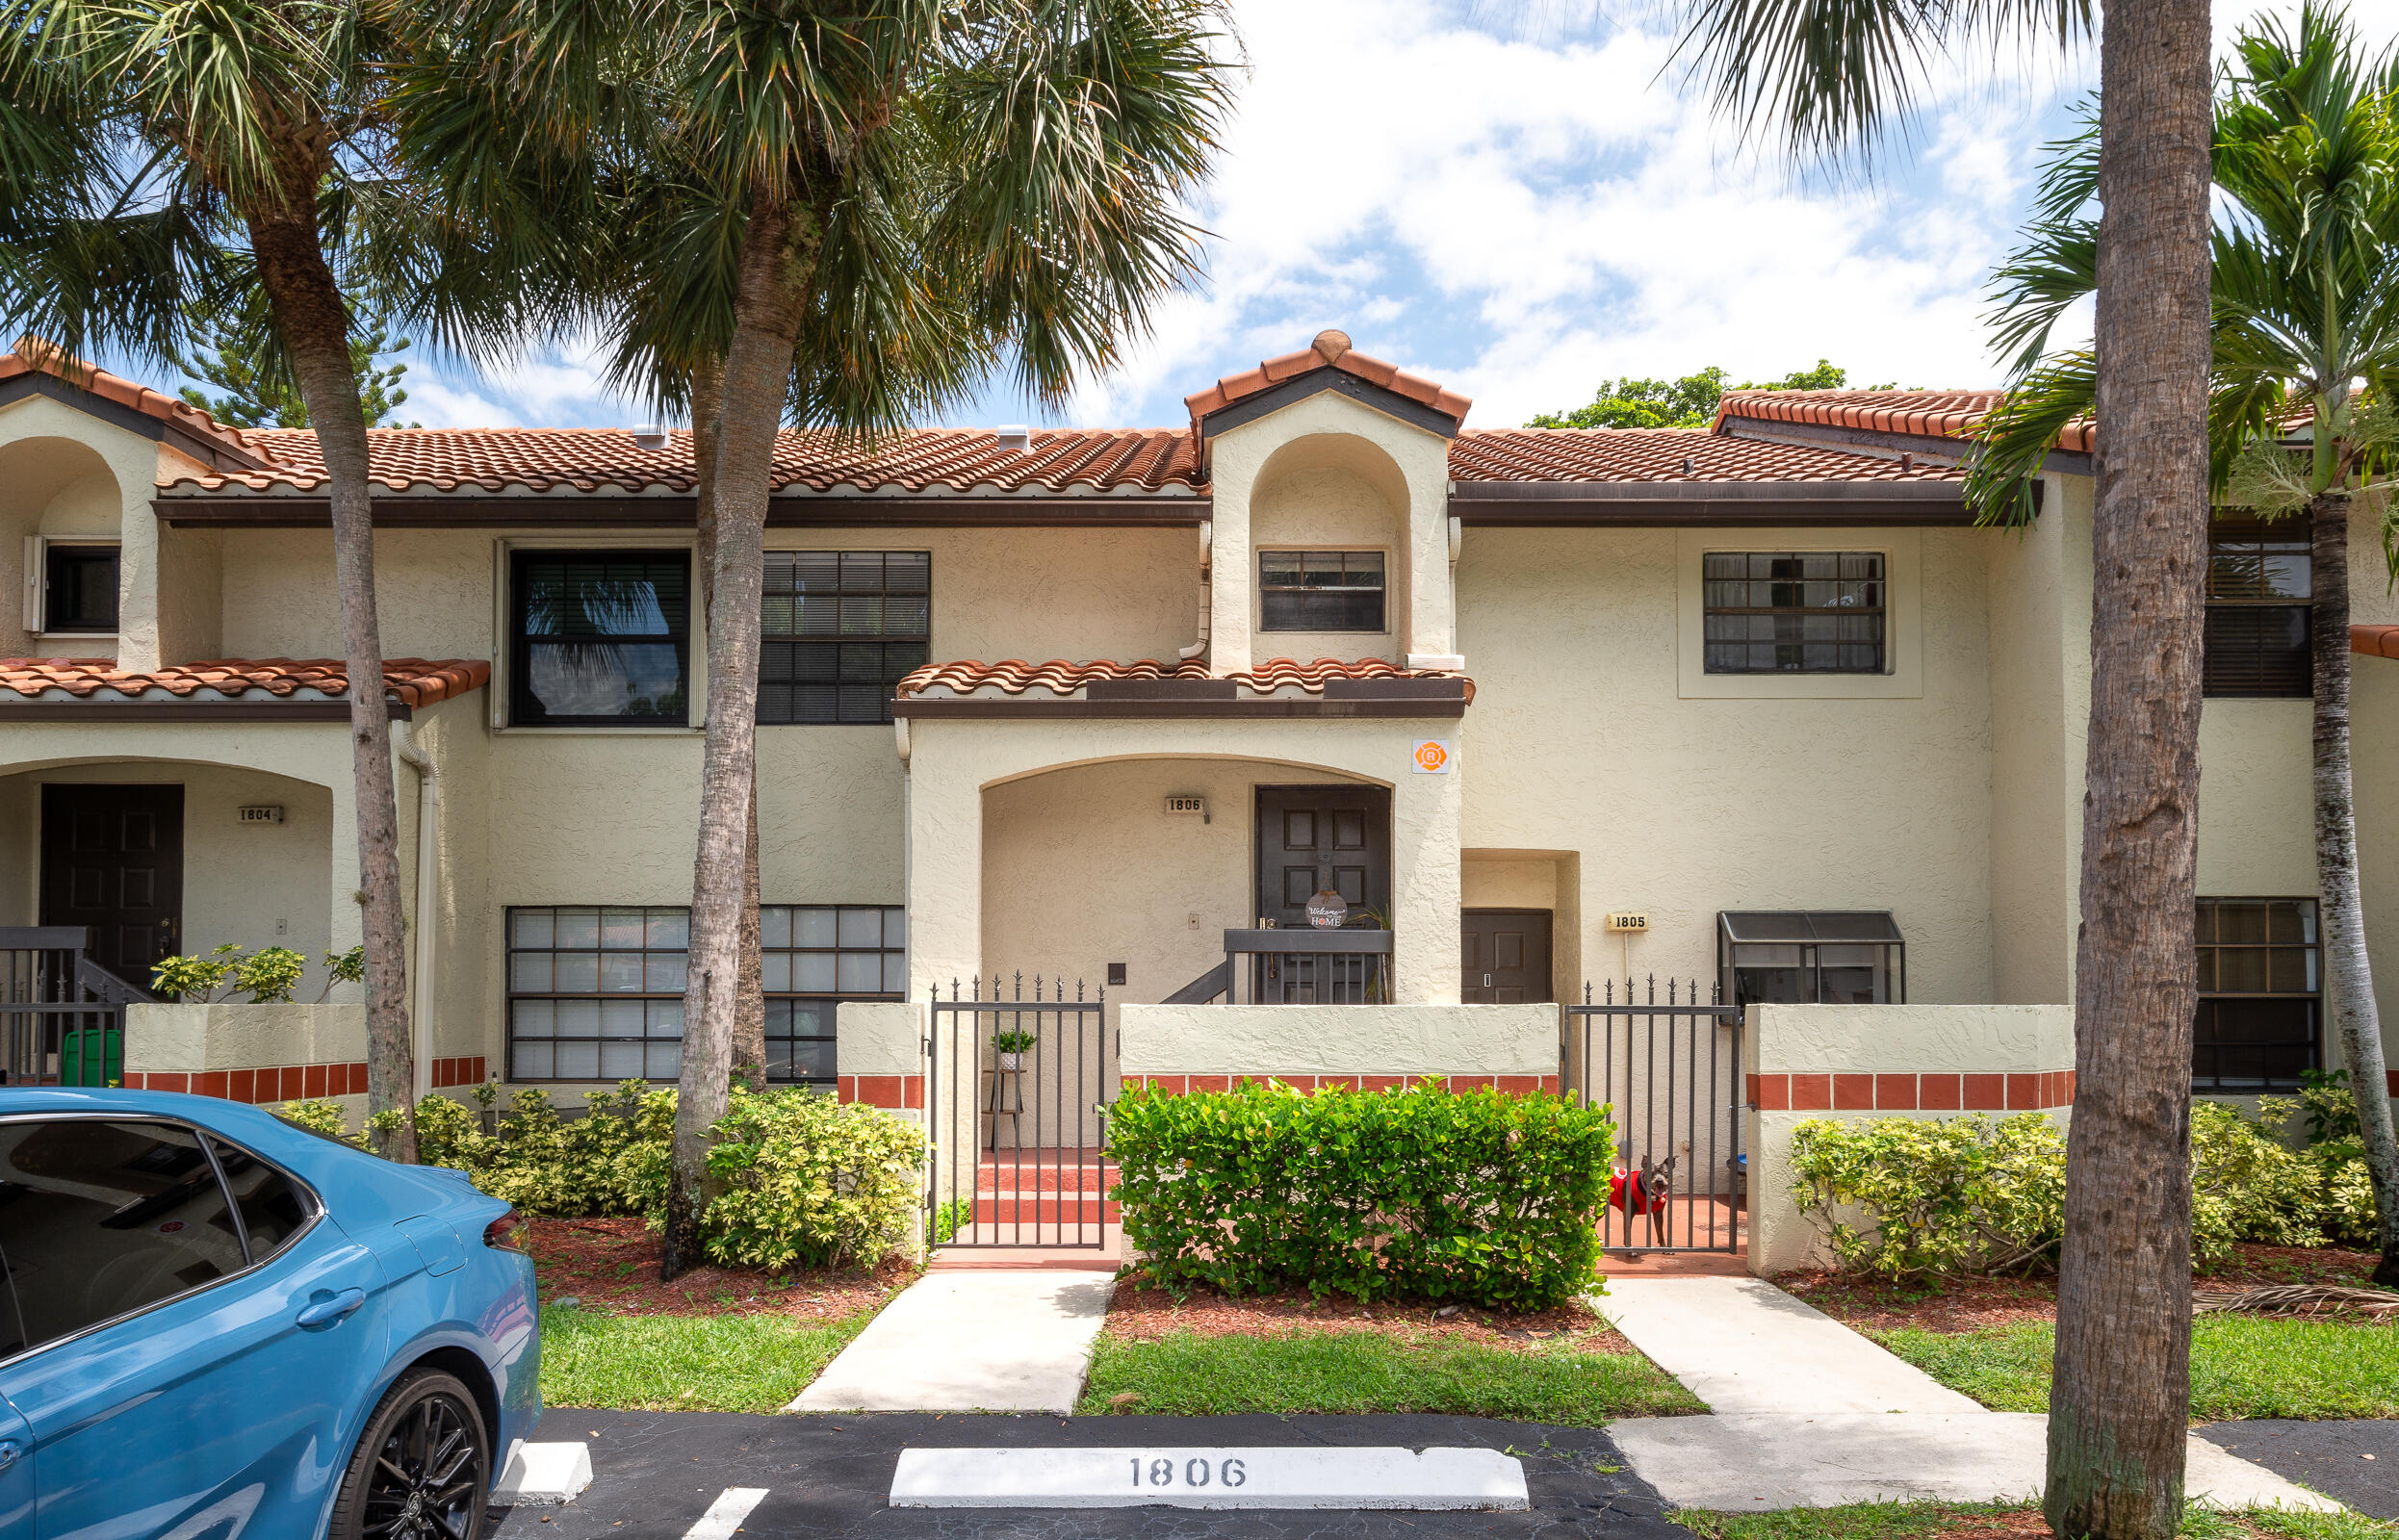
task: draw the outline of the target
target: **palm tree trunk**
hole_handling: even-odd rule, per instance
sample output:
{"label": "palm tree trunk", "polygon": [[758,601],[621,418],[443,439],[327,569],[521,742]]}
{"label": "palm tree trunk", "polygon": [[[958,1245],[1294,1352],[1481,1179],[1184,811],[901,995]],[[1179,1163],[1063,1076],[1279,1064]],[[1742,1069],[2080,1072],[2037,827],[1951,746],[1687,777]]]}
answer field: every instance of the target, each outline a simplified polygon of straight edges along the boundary
{"label": "palm tree trunk", "polygon": [[[759,1089],[764,1088],[764,1009],[759,914],[760,899],[756,788],[754,780],[749,804],[740,942],[739,981],[733,1036],[733,1076]],[[717,359],[694,368],[690,383],[697,538],[695,555],[705,615],[711,603],[717,535],[715,486],[724,383],[723,360]]]}
{"label": "palm tree trunk", "polygon": [[755,199],[745,233],[735,334],[726,357],[713,499],[716,548],[709,584],[708,702],[682,1059],[661,1270],[670,1279],[699,1263],[709,1131],[726,1112],[732,1070],[750,799],[753,787],[764,519],[771,491],[772,462],[821,225],[806,205],[787,206]]}
{"label": "palm tree trunk", "polygon": [[2205,0],[2130,0],[2108,9],[2103,31],[2096,341],[2098,431],[2091,691],[2076,986],[2077,1083],[2069,1146],[2045,1512],[2056,1534],[2113,1540],[2172,1540],[2181,1522],[2188,1396],[2190,1273],[2189,1114],[2196,966],[2193,935],[2204,581],[2209,506],[2206,429],[2208,367],[2209,10]]}
{"label": "palm tree trunk", "polygon": [[2363,926],[2357,856],[2350,736],[2351,659],[2347,542],[2351,499],[2335,492],[2312,500],[2313,633],[2312,776],[2318,881],[2323,912],[2323,943],[2342,1060],[2350,1075],[2377,1210],[2380,1257],[2373,1278],[2386,1286],[2399,1285],[2399,1138],[2394,1137],[2386,1061]]}
{"label": "palm tree trunk", "polygon": [[262,210],[246,218],[258,266],[324,458],[349,692],[359,872],[362,894],[368,1043],[368,1110],[371,1118],[389,1112],[398,1116],[378,1147],[387,1158],[413,1164],[417,1159],[412,1040],[405,1004],[404,944],[396,794],[376,602],[366,427],[348,344],[348,313],[318,241],[313,175],[292,179],[308,192],[289,198],[295,214]]}

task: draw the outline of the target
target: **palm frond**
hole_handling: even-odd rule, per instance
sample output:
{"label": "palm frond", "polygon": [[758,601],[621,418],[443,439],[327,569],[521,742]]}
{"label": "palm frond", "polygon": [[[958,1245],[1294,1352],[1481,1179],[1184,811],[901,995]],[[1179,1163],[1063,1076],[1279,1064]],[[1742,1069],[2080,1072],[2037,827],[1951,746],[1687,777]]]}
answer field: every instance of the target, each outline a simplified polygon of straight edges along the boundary
{"label": "palm frond", "polygon": [[2025,372],[1991,411],[1973,427],[1978,445],[1969,461],[1964,496],[1979,526],[2029,526],[2037,510],[2032,488],[2050,454],[2068,426],[2089,418],[2095,410],[2097,377],[2094,357],[2088,350],[2055,355]]}

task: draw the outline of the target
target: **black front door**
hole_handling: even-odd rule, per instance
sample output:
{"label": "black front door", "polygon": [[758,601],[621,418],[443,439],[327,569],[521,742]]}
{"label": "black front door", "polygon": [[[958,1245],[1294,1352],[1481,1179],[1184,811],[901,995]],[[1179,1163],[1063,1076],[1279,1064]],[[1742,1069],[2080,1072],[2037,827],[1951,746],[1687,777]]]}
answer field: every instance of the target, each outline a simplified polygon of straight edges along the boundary
{"label": "black front door", "polygon": [[152,965],[180,945],[184,788],[179,784],[53,784],[42,786],[40,923],[46,926],[83,926],[90,930],[90,957],[126,982],[147,988]]}
{"label": "black front door", "polygon": [[1256,914],[1260,927],[1307,928],[1306,902],[1328,885],[1349,904],[1352,923],[1377,929],[1389,929],[1390,890],[1389,792],[1380,786],[1334,785],[1259,786],[1256,795]]}
{"label": "black front door", "polygon": [[1551,911],[1529,910],[1466,910],[1461,916],[1462,1000],[1466,1003],[1547,1003],[1555,999],[1551,970]]}

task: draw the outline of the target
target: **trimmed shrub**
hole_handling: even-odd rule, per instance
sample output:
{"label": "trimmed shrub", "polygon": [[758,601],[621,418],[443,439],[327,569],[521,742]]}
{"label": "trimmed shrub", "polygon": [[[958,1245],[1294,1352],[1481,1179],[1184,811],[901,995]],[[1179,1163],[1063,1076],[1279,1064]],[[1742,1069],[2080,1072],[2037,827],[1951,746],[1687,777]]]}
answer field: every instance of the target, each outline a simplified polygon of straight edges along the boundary
{"label": "trimmed shrub", "polygon": [[1235,1295],[1286,1285],[1363,1300],[1405,1296],[1530,1311],[1561,1304],[1595,1287],[1599,1218],[1607,1197],[1615,1128],[1605,1107],[1582,1107],[1557,1095],[1449,1091],[1430,1083],[1375,1093],[1333,1089],[1307,1097],[1278,1084],[1245,1081],[1230,1091],[1172,1094],[1146,1088],[1129,1091],[1110,1110],[1109,1156],[1117,1165],[1125,1248],[1144,1253],[1149,1278],[1174,1291],[1202,1283]]}
{"label": "trimmed shrub", "polygon": [[2323,1207],[2322,1172],[2307,1155],[2287,1147],[2275,1136],[2281,1117],[2272,1125],[2255,1122],[2224,1103],[2199,1102],[2192,1109],[2191,1139],[2193,1174],[2193,1251],[2198,1258],[2212,1261],[2228,1256],[2235,1243],[2244,1241],[2283,1246],[2317,1246],[2327,1243],[2318,1220]]}
{"label": "trimmed shrub", "polygon": [[1796,1125],[1791,1140],[1795,1196],[1803,1212],[1818,1219],[1840,1265],[1898,1278],[2028,1270],[2050,1264],[2062,1225],[2065,1150],[2063,1137],[2046,1116],[2030,1112],[1998,1121],[1976,1115],[1943,1120],[1894,1117],[1847,1122],[1814,1118]]}
{"label": "trimmed shrub", "polygon": [[735,1088],[727,1116],[712,1127],[717,1142],[708,1156],[710,1173],[729,1185],[705,1210],[702,1225],[707,1251],[719,1264],[756,1268],[869,1266],[909,1245],[921,1222],[923,1135],[916,1123],[864,1104],[841,1104],[829,1095],[793,1089],[756,1093]]}

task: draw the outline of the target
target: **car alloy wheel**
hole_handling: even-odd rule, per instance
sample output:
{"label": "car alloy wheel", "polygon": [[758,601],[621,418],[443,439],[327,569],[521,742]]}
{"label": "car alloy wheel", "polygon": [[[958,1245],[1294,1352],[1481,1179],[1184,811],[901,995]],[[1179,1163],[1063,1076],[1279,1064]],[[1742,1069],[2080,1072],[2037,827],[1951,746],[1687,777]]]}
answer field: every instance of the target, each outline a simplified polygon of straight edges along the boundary
{"label": "car alloy wheel", "polygon": [[490,1450],[481,1416],[466,1387],[450,1374],[421,1370],[402,1378],[379,1406],[352,1457],[335,1511],[332,1534],[339,1540],[478,1540],[489,1481]]}

